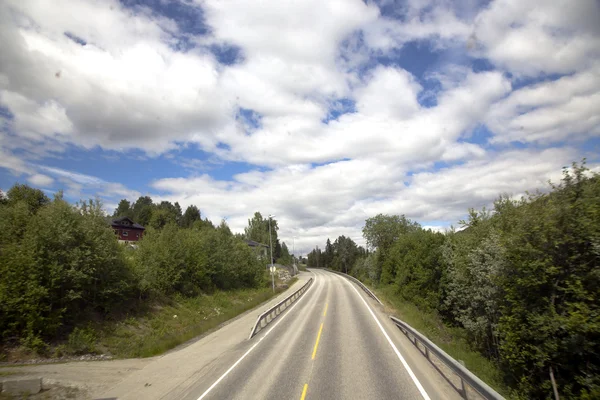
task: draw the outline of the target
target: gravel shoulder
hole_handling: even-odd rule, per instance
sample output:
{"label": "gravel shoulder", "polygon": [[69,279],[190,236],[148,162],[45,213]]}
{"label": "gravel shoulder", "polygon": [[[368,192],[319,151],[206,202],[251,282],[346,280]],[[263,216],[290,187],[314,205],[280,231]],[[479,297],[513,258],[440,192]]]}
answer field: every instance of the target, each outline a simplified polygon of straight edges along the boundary
{"label": "gravel shoulder", "polygon": [[[133,373],[142,369],[158,357],[151,358],[115,360],[105,361],[88,361],[61,363],[16,366],[12,367],[8,366],[0,368],[0,382],[21,377],[39,377],[43,379],[43,385],[57,386],[74,389],[70,391],[74,399],[86,399],[98,397],[101,393],[114,386]],[[59,398],[65,391],[61,390],[51,389],[46,395],[52,392],[59,397],[53,396],[48,398]]]}

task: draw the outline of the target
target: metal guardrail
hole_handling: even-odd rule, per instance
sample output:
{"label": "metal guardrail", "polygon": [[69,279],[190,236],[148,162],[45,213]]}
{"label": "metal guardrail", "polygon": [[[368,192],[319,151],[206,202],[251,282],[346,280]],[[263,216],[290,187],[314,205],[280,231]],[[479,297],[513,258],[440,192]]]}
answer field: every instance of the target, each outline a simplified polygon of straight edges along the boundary
{"label": "metal guardrail", "polygon": [[368,295],[380,304],[383,304],[370,289],[369,289],[359,280],[349,275],[339,271],[332,270],[328,268],[323,268],[323,269],[343,276],[351,280],[361,287]]}
{"label": "metal guardrail", "polygon": [[430,361],[430,353],[432,353],[449,368],[460,378],[462,395],[466,400],[467,396],[466,387],[463,385],[467,384],[487,400],[505,400],[502,396],[476,376],[460,363],[446,353],[422,334],[403,321],[390,315],[391,319],[396,325],[410,340],[409,333],[413,336],[415,346],[417,346],[417,341],[421,342],[425,349],[425,355]]}
{"label": "metal guardrail", "polygon": [[286,309],[301,297],[311,285],[313,281],[312,276],[302,287],[275,305],[258,316],[257,320],[251,331],[249,338],[250,339],[274,320]]}

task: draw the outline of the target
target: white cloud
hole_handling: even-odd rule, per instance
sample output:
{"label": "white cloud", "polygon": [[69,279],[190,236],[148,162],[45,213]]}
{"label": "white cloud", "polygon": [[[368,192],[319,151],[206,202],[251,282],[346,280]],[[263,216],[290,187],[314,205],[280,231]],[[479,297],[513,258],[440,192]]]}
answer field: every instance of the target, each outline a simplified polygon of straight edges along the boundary
{"label": "white cloud", "polygon": [[588,137],[600,135],[600,81],[600,68],[596,67],[570,76],[566,76],[554,81],[544,82],[514,91],[505,99],[493,105],[487,119],[487,124],[495,133],[494,143],[506,143],[512,141],[552,143],[566,139],[580,141]]}
{"label": "white cloud", "polygon": [[215,143],[211,150],[227,159],[247,161],[258,165],[279,166],[300,163],[321,163],[344,159],[369,157],[375,154],[380,159],[427,163],[438,159],[453,160],[472,155],[481,156],[483,151],[475,145],[466,143],[456,143],[457,139],[475,127],[486,114],[490,105],[510,91],[510,83],[500,73],[494,72],[475,73],[468,71],[464,73],[460,82],[457,86],[438,95],[438,106],[431,108],[421,108],[416,99],[421,88],[408,72],[400,68],[376,68],[354,92],[357,108],[355,113],[345,114],[327,124],[323,123],[319,116],[301,116],[294,115],[263,117],[262,126],[249,134],[233,124],[228,130],[221,133],[222,141],[230,145],[228,149],[217,148]]}
{"label": "white cloud", "polygon": [[34,174],[27,178],[27,179],[32,185],[40,187],[47,187],[51,186],[54,182],[54,179],[46,175],[40,174]]}
{"label": "white cloud", "polygon": [[540,73],[569,73],[590,67],[590,61],[600,58],[600,4],[595,0],[580,0],[576,1],[558,0],[544,2],[516,0],[496,0],[477,16],[473,38],[476,45],[483,46],[482,53],[495,63],[516,74],[535,76]]}
{"label": "white cloud", "polygon": [[367,85],[355,91],[355,95],[357,99],[357,110],[361,113],[373,116],[379,116],[390,117],[402,120],[410,117],[420,110],[420,106],[417,100],[417,96],[423,89],[423,88],[407,70],[391,68],[380,67],[372,72],[372,79],[369,80]]}
{"label": "white cloud", "polygon": [[452,9],[439,4],[428,9],[429,4],[414,4],[404,9],[404,22],[400,23],[396,19],[382,18],[365,27],[365,41],[371,48],[385,52],[400,48],[409,41],[432,39],[435,47],[446,47],[455,42],[466,42],[472,30],[468,22],[458,18]]}
{"label": "white cloud", "polygon": [[[15,116],[14,127],[24,134],[28,132],[38,142],[44,142],[44,136],[59,136],[60,140],[90,148],[97,145],[110,149],[141,148],[154,153],[159,153],[174,147],[174,141],[186,141],[193,132],[208,132],[219,127],[232,112],[232,108],[217,89],[219,79],[216,62],[211,55],[196,52],[178,53],[169,47],[171,39],[169,32],[176,31],[176,26],[172,21],[134,14],[115,1],[85,1],[62,0],[51,4],[44,1],[6,2],[0,8],[0,50],[3,55],[0,67],[2,102]],[[87,42],[84,47],[66,36],[65,31],[74,34]]]}
{"label": "white cloud", "polygon": [[[40,165],[36,167],[40,170],[55,177],[61,184],[59,188],[65,188],[68,197],[79,198],[83,196],[92,196],[95,194],[109,199],[120,198],[134,199],[140,196],[140,192],[129,189],[120,183],[112,182],[108,182],[95,176],[83,174],[58,168]],[[47,176],[44,176],[49,179],[53,179]]]}
{"label": "white cloud", "polygon": [[342,234],[350,236],[359,243],[364,243],[360,232],[366,219],[379,213],[404,214],[429,226],[436,226],[441,230],[465,216],[467,208],[489,206],[501,193],[516,194],[537,188],[547,189],[547,180],[559,181],[561,168],[576,157],[577,150],[566,148],[540,151],[524,150],[489,155],[486,159],[476,160],[437,171],[431,169],[408,176],[408,168],[377,158],[343,161],[312,168],[306,165],[291,166],[267,172],[254,171],[238,175],[229,181],[217,181],[205,175],[200,177],[164,179],[154,182],[153,187],[166,194],[159,199],[179,201],[183,208],[193,203],[200,208],[203,214],[216,221],[226,217],[233,230],[242,231],[249,217],[256,211],[277,216],[280,228],[280,237],[289,244],[293,235],[298,237],[296,247],[304,253],[316,245],[323,245],[328,237],[333,239]]}

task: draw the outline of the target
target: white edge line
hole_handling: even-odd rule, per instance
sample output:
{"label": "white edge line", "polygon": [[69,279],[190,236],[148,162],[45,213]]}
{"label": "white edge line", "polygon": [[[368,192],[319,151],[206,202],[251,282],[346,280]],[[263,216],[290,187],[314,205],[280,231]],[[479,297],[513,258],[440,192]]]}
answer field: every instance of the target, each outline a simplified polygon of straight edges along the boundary
{"label": "white edge line", "polygon": [[353,285],[348,281],[348,280],[344,280],[349,284],[359,297],[362,301],[369,311],[371,315],[376,322],[381,331],[407,371],[409,375],[417,387],[419,391],[425,400],[430,400],[430,398],[425,390],[402,355],[398,349],[392,341],[382,325],[368,304]]}
{"label": "white edge line", "polygon": [[[316,285],[312,284],[300,299],[293,305],[288,310],[259,340],[238,359],[232,366],[211,385],[197,400],[201,400],[205,398],[227,375],[249,354],[257,347],[264,338],[266,338],[273,329],[278,326],[289,313],[295,307],[306,297],[305,295]],[[316,274],[313,273],[315,272],[309,271],[314,275],[314,279],[313,283],[316,282]]]}

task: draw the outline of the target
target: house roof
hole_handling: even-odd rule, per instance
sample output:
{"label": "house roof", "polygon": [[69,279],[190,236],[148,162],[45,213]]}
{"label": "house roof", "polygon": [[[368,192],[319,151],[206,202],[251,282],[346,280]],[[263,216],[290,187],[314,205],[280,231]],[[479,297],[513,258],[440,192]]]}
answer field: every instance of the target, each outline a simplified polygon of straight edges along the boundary
{"label": "house roof", "polygon": [[262,247],[269,248],[269,246],[252,240],[245,240],[245,242],[249,245],[247,246],[254,247]]}
{"label": "house roof", "polygon": [[134,229],[138,229],[145,230],[143,226],[136,223],[134,221],[127,217],[119,217],[121,218],[113,219],[110,224],[114,227],[125,227]]}

